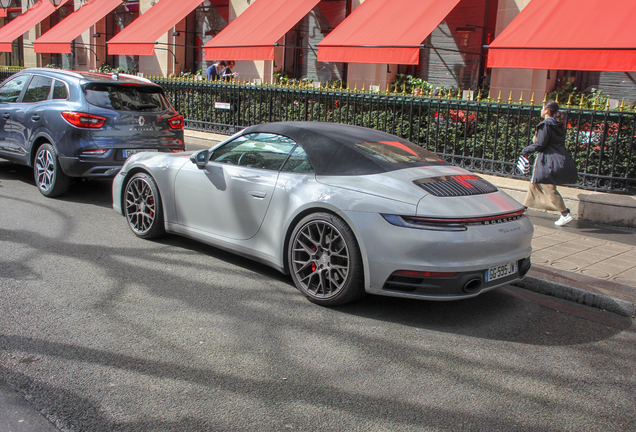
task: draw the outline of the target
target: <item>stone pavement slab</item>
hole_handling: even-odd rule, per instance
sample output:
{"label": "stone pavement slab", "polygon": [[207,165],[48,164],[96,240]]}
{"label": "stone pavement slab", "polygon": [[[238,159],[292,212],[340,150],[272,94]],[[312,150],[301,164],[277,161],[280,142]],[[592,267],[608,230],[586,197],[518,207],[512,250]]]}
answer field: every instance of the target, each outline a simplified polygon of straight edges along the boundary
{"label": "stone pavement slab", "polygon": [[0,377],[0,432],[58,432],[59,430],[43,416],[21,395],[12,389]]}
{"label": "stone pavement slab", "polygon": [[531,290],[607,310],[627,316],[634,316],[636,312],[636,229],[615,227],[584,221],[575,220],[563,227],[556,227],[553,223],[557,216],[529,209],[528,213],[535,227],[533,242],[532,268],[525,280],[517,284]]}

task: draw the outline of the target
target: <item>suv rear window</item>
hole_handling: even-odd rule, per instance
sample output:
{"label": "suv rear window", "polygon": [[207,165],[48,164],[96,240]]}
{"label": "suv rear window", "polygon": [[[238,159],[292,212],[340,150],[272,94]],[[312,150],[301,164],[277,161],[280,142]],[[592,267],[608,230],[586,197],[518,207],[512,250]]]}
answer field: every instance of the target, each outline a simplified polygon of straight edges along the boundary
{"label": "suv rear window", "polygon": [[163,111],[170,108],[160,88],[153,86],[92,83],[86,86],[84,90],[86,100],[91,104],[103,108],[111,109],[119,111],[134,111],[157,112]]}

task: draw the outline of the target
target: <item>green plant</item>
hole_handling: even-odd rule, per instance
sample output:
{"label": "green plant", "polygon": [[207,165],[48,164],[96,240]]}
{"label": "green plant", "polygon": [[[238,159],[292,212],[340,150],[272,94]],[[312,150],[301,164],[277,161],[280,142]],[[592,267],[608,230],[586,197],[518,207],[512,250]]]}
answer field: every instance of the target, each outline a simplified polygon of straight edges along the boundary
{"label": "green plant", "polygon": [[546,96],[546,100],[558,100],[559,104],[564,105],[570,105],[574,107],[591,108],[604,108],[606,105],[610,95],[603,94],[601,90],[593,88],[587,93],[579,91],[573,82],[566,82],[555,89]]}
{"label": "green plant", "polygon": [[390,86],[390,91],[395,92],[397,87],[397,92],[404,92],[407,94],[412,94],[415,87],[416,88],[420,88],[425,93],[429,93],[433,89],[433,85],[428,82],[416,77],[409,75],[401,74],[397,74],[394,82]]}
{"label": "green plant", "polygon": [[119,67],[114,68],[110,65],[106,63],[103,63],[97,70],[97,72],[102,73],[122,73],[126,74],[135,75],[138,73],[138,67],[136,67],[129,69],[123,69]]}

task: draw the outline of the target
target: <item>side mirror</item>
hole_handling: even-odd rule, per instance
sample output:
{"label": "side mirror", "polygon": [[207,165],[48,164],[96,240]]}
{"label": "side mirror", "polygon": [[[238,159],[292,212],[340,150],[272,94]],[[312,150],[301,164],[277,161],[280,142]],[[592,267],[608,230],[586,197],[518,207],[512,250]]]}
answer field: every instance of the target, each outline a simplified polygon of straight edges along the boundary
{"label": "side mirror", "polygon": [[193,154],[190,158],[191,162],[195,164],[199,169],[202,169],[206,167],[208,162],[211,155],[210,150],[206,149]]}

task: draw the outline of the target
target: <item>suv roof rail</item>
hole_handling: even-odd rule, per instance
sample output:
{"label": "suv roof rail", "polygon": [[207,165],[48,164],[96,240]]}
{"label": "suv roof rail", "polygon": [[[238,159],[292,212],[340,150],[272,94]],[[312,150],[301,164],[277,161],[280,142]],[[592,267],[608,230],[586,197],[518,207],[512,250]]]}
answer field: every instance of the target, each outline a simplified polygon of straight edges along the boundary
{"label": "suv roof rail", "polygon": [[51,68],[41,67],[29,67],[31,68],[26,68],[21,71],[21,72],[28,71],[33,71],[52,72],[61,73],[77,78],[83,78],[83,76],[79,73],[62,69]]}
{"label": "suv roof rail", "polygon": [[128,74],[122,73],[118,73],[119,76],[137,80],[148,83],[152,83],[155,84],[152,81],[146,78]]}

